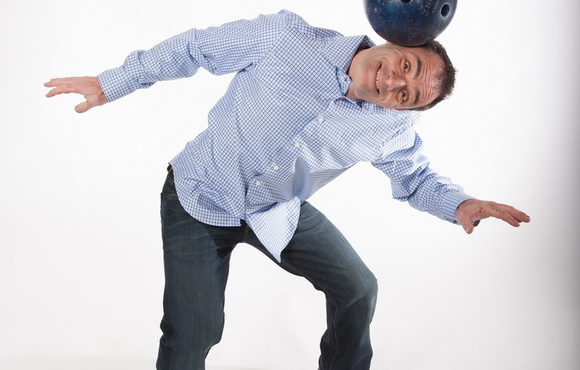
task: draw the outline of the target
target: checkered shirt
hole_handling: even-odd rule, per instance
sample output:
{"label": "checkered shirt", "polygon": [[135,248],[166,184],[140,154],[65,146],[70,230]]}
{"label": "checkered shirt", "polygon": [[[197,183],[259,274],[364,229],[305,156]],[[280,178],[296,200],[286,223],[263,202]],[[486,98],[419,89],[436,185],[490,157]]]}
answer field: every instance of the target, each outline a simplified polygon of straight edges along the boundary
{"label": "checkered shirt", "polygon": [[280,260],[281,253],[293,235],[297,226],[301,203],[315,192],[358,162],[369,162],[390,177],[393,197],[453,223],[456,207],[468,198],[460,187],[431,170],[428,159],[421,154],[422,144],[413,127],[420,114],[416,112],[388,110],[366,102],[357,101],[344,97],[351,80],[346,72],[353,56],[358,49],[374,46],[366,36],[346,37],[334,31],[309,26],[302,18],[286,10],[277,14],[260,16],[253,20],[241,20],[202,30],[193,29],[169,39],[146,51],[135,51],[128,56],[121,67],[102,72],[98,77],[108,100],[112,101],[159,81],[190,77],[201,67],[214,74],[236,73],[227,91],[208,114],[208,128],[187,144],[183,151],[171,160],[179,199],[186,211],[199,221],[216,226],[239,226],[244,219],[276,259]]}

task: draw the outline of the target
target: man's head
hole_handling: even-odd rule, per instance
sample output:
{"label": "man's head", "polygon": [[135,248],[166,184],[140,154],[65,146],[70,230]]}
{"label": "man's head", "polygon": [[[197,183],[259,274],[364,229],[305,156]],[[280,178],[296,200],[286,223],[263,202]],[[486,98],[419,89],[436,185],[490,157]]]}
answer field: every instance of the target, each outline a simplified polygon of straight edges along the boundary
{"label": "man's head", "polygon": [[425,45],[418,47],[403,47],[387,43],[370,48],[361,50],[353,57],[347,74],[353,79],[345,96],[358,100],[363,100],[390,109],[401,109],[424,110],[431,108],[444,99],[452,92],[455,81],[455,70],[443,46],[435,40]]}

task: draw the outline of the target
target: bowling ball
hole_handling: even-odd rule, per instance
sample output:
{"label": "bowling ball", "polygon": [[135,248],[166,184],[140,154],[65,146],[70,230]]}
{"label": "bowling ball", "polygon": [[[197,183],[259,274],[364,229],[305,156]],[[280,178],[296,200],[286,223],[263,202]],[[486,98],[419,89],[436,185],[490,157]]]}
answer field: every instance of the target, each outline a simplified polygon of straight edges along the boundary
{"label": "bowling ball", "polygon": [[384,39],[394,44],[411,47],[425,44],[433,40],[446,29],[453,18],[457,5],[457,0],[364,0],[364,6],[367,18],[373,29]]}

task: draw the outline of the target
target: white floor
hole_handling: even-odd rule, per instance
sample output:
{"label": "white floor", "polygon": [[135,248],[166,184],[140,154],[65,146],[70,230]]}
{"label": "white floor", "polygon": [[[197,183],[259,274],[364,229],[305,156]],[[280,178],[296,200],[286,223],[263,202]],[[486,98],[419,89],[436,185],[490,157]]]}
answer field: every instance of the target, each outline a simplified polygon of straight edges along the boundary
{"label": "white floor", "polygon": [[[95,370],[154,370],[155,366],[155,359],[119,359],[85,358],[42,358],[14,357],[4,358],[0,357],[0,370]],[[253,369],[236,367],[216,366],[207,365],[206,370],[265,370],[263,369]]]}

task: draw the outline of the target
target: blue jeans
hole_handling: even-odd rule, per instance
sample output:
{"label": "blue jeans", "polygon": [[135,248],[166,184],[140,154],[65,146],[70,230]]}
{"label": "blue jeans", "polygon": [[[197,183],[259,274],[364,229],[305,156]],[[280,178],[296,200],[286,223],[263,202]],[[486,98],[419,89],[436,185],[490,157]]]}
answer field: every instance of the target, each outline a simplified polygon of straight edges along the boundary
{"label": "blue jeans", "polygon": [[224,323],[224,293],[228,276],[231,252],[238,243],[247,243],[257,248],[290,273],[304,277],[317,289],[326,294],[327,328],[321,340],[319,364],[319,370],[358,370],[369,369],[372,355],[369,330],[376,303],[377,289],[376,279],[338,229],[320,212],[307,202],[303,203],[296,233],[282,253],[282,262],[278,263],[267,251],[244,221],[240,227],[217,227],[202,223],[193,218],[182,208],[177,197],[173,181],[173,175],[170,171],[163,189],[161,207],[165,275],[164,314],[161,324],[162,333],[157,363],[157,370],[203,370],[206,356],[212,347],[220,341]]}

